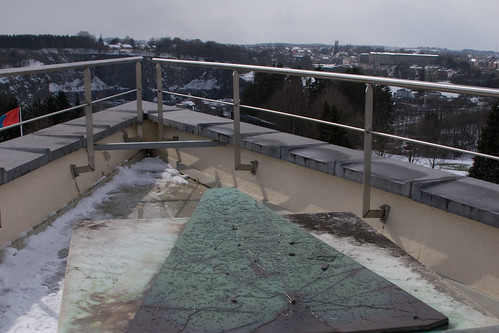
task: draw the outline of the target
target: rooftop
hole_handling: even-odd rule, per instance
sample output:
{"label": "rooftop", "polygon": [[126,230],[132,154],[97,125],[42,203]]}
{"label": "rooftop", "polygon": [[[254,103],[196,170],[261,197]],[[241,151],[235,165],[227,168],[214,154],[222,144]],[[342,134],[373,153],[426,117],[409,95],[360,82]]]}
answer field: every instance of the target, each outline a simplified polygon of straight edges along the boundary
{"label": "rooftop", "polygon": [[[121,313],[131,320],[148,292],[155,274],[168,259],[168,251],[176,245],[179,234],[207,187],[232,187],[248,194],[258,203],[269,207],[296,225],[422,301],[449,318],[449,330],[477,328],[493,330],[498,328],[498,268],[495,263],[499,222],[499,190],[498,185],[392,160],[372,156],[372,206],[389,203],[391,209],[386,221],[359,218],[365,153],[244,123],[236,133],[234,121],[174,107],[164,107],[163,126],[157,126],[160,118],[157,103],[139,101],[144,120],[139,121],[137,116],[138,100],[93,114],[92,130],[96,144],[95,171],[79,173],[88,153],[88,135],[83,118],[59,125],[0,144],[0,191],[3,255],[0,273],[0,323],[1,331],[29,330],[54,331],[60,313],[59,328],[63,332],[75,318],[90,317],[94,320],[80,321],[78,325],[93,323],[102,329],[118,323],[98,321],[95,313],[110,310],[102,293],[116,293],[115,287],[131,277],[138,296]],[[137,271],[112,266],[108,261],[125,260],[124,267],[133,267],[123,257],[125,253],[145,254],[151,267]],[[242,160],[258,161],[250,168],[234,169],[234,144],[239,136]],[[133,142],[141,134],[146,142],[166,138],[144,148]],[[72,286],[86,286],[91,295],[71,291]],[[73,307],[87,299],[91,304],[82,311]],[[133,150],[122,151],[122,142],[132,144]],[[63,280],[66,264],[70,278]],[[157,253],[145,245],[163,249]],[[80,275],[69,274],[76,267]],[[119,290],[132,290],[120,284]],[[50,197],[46,195],[47,188],[52,189]],[[58,313],[62,298],[63,312]],[[123,328],[130,321],[120,321]]]}

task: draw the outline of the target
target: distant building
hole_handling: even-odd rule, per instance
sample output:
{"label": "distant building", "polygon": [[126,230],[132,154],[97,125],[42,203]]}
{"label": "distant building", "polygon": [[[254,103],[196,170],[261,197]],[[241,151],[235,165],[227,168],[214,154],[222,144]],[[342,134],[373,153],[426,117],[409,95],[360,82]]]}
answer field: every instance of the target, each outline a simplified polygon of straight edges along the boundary
{"label": "distant building", "polygon": [[369,64],[369,58],[370,54],[368,53],[361,53],[359,57],[359,62],[363,64]]}
{"label": "distant building", "polygon": [[395,93],[395,97],[398,98],[411,98],[413,97],[412,92],[413,91],[404,88],[397,90]]}
{"label": "distant building", "polygon": [[[370,52],[368,57],[369,59],[369,64],[373,66],[406,65],[414,65],[425,66],[429,65],[434,64],[438,61],[438,55],[430,54],[418,54],[402,53],[380,52]],[[361,53],[361,60],[367,57]]]}
{"label": "distant building", "polygon": [[332,55],[334,58],[335,54],[339,51],[339,41],[337,40],[336,39],[333,50],[332,51]]}

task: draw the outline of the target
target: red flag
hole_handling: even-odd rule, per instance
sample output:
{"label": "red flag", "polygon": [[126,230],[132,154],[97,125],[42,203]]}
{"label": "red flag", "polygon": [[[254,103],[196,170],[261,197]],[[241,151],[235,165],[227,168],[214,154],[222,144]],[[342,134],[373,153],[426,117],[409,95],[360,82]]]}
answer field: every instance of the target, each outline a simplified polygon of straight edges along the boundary
{"label": "red flag", "polygon": [[7,112],[7,113],[1,116],[0,117],[0,128],[5,127],[19,123],[19,113],[20,109],[19,107]]}

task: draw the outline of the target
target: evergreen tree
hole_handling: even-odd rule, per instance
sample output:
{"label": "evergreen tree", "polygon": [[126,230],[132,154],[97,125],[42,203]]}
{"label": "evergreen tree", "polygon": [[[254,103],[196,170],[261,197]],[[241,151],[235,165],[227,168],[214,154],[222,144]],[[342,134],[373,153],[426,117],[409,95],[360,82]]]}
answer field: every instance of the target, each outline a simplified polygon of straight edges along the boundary
{"label": "evergreen tree", "polygon": [[[434,111],[427,111],[422,118],[421,122],[418,127],[419,129],[416,138],[433,143],[442,144],[442,135],[443,119],[442,114]],[[439,160],[443,160],[449,155],[448,151],[428,146],[423,146],[419,148],[421,154],[429,160],[431,168],[435,168]]]}
{"label": "evergreen tree", "polygon": [[[394,119],[393,115],[394,111],[394,104],[390,87],[379,85],[373,85],[373,130],[376,131],[391,134],[394,132],[393,125]],[[373,149],[378,155],[383,156],[389,153],[389,145],[388,138],[379,136],[374,136]]]}
{"label": "evergreen tree", "polygon": [[[482,134],[477,147],[479,152],[496,156],[499,156],[499,101],[493,107],[488,116],[485,128],[483,129]],[[472,177],[499,184],[499,161],[476,156],[473,165],[469,171],[469,176]]]}
{"label": "evergreen tree", "polygon": [[[345,129],[338,127],[330,125],[321,124],[320,129],[319,140],[325,141],[329,143],[347,147],[351,147]],[[323,120],[331,122],[339,123],[339,115],[336,106],[334,105],[331,106],[326,100],[323,105],[322,121]]]}
{"label": "evergreen tree", "polygon": [[[8,94],[0,93],[0,116],[18,107],[18,102],[16,97],[12,94]],[[20,131],[18,127],[14,128],[11,128],[0,132],[0,141],[6,141],[14,138],[20,136]]]}
{"label": "evergreen tree", "polygon": [[2,115],[7,112],[18,107],[18,103],[17,99],[14,95],[10,94],[8,94],[0,93],[0,115]]}
{"label": "evergreen tree", "polygon": [[[55,98],[55,100],[56,110],[52,111],[53,112],[63,110],[71,107],[71,105],[67,98],[66,94],[62,91],[59,91]],[[70,120],[74,118],[74,112],[69,111],[71,112],[67,112],[57,115],[54,116],[54,123],[62,123]]]}

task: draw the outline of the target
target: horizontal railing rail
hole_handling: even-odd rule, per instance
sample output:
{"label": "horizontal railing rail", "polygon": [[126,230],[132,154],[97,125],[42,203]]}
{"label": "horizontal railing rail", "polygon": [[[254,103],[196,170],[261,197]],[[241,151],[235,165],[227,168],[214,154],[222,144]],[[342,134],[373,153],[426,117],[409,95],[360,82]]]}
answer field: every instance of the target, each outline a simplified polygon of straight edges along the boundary
{"label": "horizontal railing rail", "polygon": [[376,84],[401,87],[416,90],[432,90],[453,93],[499,98],[499,89],[460,85],[398,79],[354,74],[336,73],[308,70],[304,70],[274,67],[210,62],[157,58],[153,58],[152,62],[167,64],[173,64],[185,66],[194,66],[212,68],[217,68],[231,70],[236,70],[242,72],[259,72],[273,74],[278,74],[305,77],[311,77],[369,84]]}
{"label": "horizontal railing rail", "polygon": [[[495,160],[499,160],[499,156],[481,153],[391,134],[372,130],[373,100],[373,90],[372,85],[396,86],[413,90],[428,90],[477,96],[499,98],[499,89],[449,84],[426,82],[362,75],[282,68],[237,64],[157,58],[152,59],[156,63],[157,75],[158,112],[159,124],[163,125],[162,100],[163,93],[184,97],[210,101],[233,106],[234,110],[234,149],[235,169],[248,169],[246,165],[241,165],[240,152],[240,108],[244,108],[256,110],[343,128],[364,133],[364,157],[363,200],[362,207],[363,217],[380,217],[383,221],[387,216],[390,207],[386,205],[380,209],[370,209],[371,166],[372,150],[372,135],[385,137],[471,155],[478,156]],[[239,95],[239,72],[256,72],[321,79],[336,80],[366,84],[365,127],[361,128],[280,111],[240,104]],[[220,101],[162,90],[161,64],[225,69],[233,71],[233,102]]]}
{"label": "horizontal railing rail", "polygon": [[129,57],[110,59],[76,62],[58,64],[44,65],[28,67],[12,68],[4,69],[0,69],[0,77],[5,77],[20,76],[34,74],[51,72],[58,71],[62,71],[74,69],[82,69],[96,67],[114,65],[142,61],[144,57],[138,56],[136,57]]}
{"label": "horizontal railing rail", "polygon": [[[499,161],[499,156],[491,155],[463,149],[429,142],[421,140],[375,131],[370,131],[374,135],[381,136],[402,141],[410,142],[432,147],[470,155],[478,156]],[[241,104],[240,107],[275,114],[286,116],[293,118],[310,121],[321,124],[334,126],[359,132],[364,133],[367,131],[363,128],[357,127],[323,120],[299,115],[291,114],[275,110],[262,108]],[[183,96],[194,98],[204,99],[204,98],[185,95]],[[233,105],[232,103],[221,101],[220,103]],[[164,91],[165,94],[170,92]]]}

